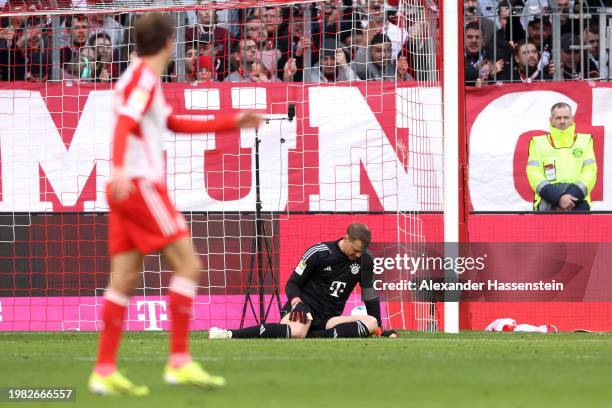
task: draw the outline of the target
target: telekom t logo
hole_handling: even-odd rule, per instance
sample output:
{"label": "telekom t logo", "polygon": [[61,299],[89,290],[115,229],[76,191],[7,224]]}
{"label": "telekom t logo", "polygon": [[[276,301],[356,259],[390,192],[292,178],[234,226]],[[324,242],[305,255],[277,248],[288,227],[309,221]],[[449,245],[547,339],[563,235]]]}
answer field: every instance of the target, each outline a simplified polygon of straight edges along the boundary
{"label": "telekom t logo", "polygon": [[344,282],[337,281],[333,281],[330,286],[331,296],[338,297],[339,297],[338,294],[344,292],[344,288],[346,287],[346,283]]}
{"label": "telekom t logo", "polygon": [[[167,321],[168,319],[166,312],[166,301],[158,301],[137,301],[136,307],[138,312],[138,321],[148,321],[148,326],[145,326],[145,330],[149,331],[158,330],[162,330],[162,329],[158,322]],[[158,307],[159,305],[159,316],[158,313]],[[140,313],[142,308],[144,310]]]}

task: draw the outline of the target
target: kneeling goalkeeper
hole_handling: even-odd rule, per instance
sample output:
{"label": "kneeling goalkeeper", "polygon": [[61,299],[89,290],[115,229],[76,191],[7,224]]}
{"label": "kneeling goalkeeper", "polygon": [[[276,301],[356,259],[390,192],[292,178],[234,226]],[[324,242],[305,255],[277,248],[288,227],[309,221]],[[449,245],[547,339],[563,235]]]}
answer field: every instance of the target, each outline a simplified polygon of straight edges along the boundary
{"label": "kneeling goalkeeper", "polygon": [[[367,337],[373,334],[382,334],[382,327],[379,298],[373,287],[373,258],[366,249],[371,241],[371,233],[366,224],[354,223],[348,226],[345,236],[336,241],[319,243],[309,248],[303,255],[286,285],[286,293],[288,300],[282,311],[283,317],[280,323],[268,323],[237,330],[225,330],[214,327],[209,330],[209,339],[239,338],[303,338],[308,337],[331,338],[344,338]],[[358,282],[361,287],[363,299],[368,315],[358,316],[341,316],[347,300]],[[386,336],[395,332],[384,332]]]}

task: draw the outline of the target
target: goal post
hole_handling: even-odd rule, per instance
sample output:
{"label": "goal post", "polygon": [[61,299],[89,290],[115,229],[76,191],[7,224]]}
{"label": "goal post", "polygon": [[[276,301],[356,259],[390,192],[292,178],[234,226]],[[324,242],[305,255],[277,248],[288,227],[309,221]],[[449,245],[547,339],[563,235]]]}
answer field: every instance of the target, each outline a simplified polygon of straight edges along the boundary
{"label": "goal post", "polygon": [[[445,249],[449,252],[445,256],[455,257],[459,256],[460,228],[460,185],[462,177],[460,173],[459,149],[465,149],[465,145],[459,144],[465,141],[464,117],[461,113],[460,107],[464,107],[463,76],[463,49],[462,18],[463,2],[459,0],[444,0],[442,4],[443,38],[443,71],[442,87],[444,114],[444,234]],[[452,299],[444,301],[444,333],[459,333],[459,302]],[[455,271],[446,271],[445,280],[456,281]]]}

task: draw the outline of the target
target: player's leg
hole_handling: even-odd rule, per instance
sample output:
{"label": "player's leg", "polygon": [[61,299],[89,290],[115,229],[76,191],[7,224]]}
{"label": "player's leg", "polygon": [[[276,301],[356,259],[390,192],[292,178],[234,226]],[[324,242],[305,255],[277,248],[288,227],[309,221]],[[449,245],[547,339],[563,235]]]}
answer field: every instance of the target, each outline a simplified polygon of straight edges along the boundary
{"label": "player's leg", "polygon": [[193,362],[189,350],[189,323],[193,301],[195,297],[202,266],[199,258],[195,255],[191,246],[191,241],[188,237],[184,236],[167,245],[162,252],[174,271],[173,275],[170,281],[168,294],[171,319],[170,351],[168,363],[165,370],[164,379],[171,384],[183,384],[187,383],[204,387],[216,387],[225,385],[225,378],[210,375],[202,369],[199,364]]}
{"label": "player's leg", "polygon": [[338,338],[347,338],[368,337],[376,332],[378,325],[376,318],[368,315],[362,316],[336,316],[328,320],[325,326],[325,330],[313,331],[309,332],[309,337]]}
{"label": "player's leg", "polygon": [[[300,322],[293,322],[289,320],[290,316],[288,312],[282,319],[280,323],[266,323],[241,329],[230,330],[226,330],[215,327],[212,327],[209,332],[209,339],[222,339],[269,338],[304,338],[308,332],[311,322],[304,324]],[[285,305],[284,310],[288,308],[290,309],[290,305]]]}
{"label": "player's leg", "polygon": [[108,286],[104,294],[104,302],[102,314],[103,327],[100,335],[97,358],[94,371],[89,381],[89,387],[92,392],[100,394],[109,395],[125,394],[138,396],[148,394],[148,388],[143,386],[136,386],[118,372],[116,365],[116,358],[122,334],[122,327],[126,309],[129,303],[130,296],[138,281],[141,270],[143,258],[142,254],[136,250],[131,250],[111,256],[111,274]]}
{"label": "player's leg", "polygon": [[290,330],[290,334],[291,338],[305,338],[310,328],[312,322],[303,323],[299,322],[294,322],[289,320],[291,314],[286,314],[281,320],[281,324],[284,324],[288,326]]}
{"label": "player's leg", "polygon": [[190,238],[184,237],[171,243],[162,250],[163,254],[174,271],[174,275],[170,279],[168,296],[172,327],[170,339],[170,362],[172,366],[176,367],[191,361],[188,342],[189,332],[188,327],[193,300],[196,294],[201,268],[201,263],[199,259],[193,252]]}

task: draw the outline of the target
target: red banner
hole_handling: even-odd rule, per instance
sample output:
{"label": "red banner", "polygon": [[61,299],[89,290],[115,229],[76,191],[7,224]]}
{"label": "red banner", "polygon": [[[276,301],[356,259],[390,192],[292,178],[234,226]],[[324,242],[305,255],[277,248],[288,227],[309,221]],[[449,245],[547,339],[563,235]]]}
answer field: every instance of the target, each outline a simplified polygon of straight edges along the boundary
{"label": "red banner", "polygon": [[[440,153],[439,122],[441,111],[438,89],[424,89],[409,96],[410,83],[397,90],[393,82],[351,86],[296,86],[292,84],[269,84],[257,87],[238,84],[217,84],[213,87],[196,87],[186,84],[168,84],[164,86],[165,97],[176,114],[206,116],[252,108],[271,119],[259,128],[262,200],[265,211],[417,211],[422,209],[418,172],[427,172],[432,188],[441,187],[441,172],[428,161],[408,166],[409,149],[430,156]],[[2,193],[0,211],[104,211],[108,208],[102,191],[108,178],[113,117],[112,110],[112,91],[106,87],[89,84],[20,84],[0,84],[0,112],[6,120],[1,133]],[[254,209],[254,133],[251,129],[231,132],[186,136],[168,133],[166,140],[168,184],[172,197],[180,209],[199,211],[245,211]],[[415,121],[428,119],[424,114],[432,117],[422,136],[431,136],[433,141],[423,147],[409,145],[408,136]],[[408,116],[408,103],[417,103],[438,108]],[[296,118],[291,121],[287,120],[288,104],[295,104]]]}

